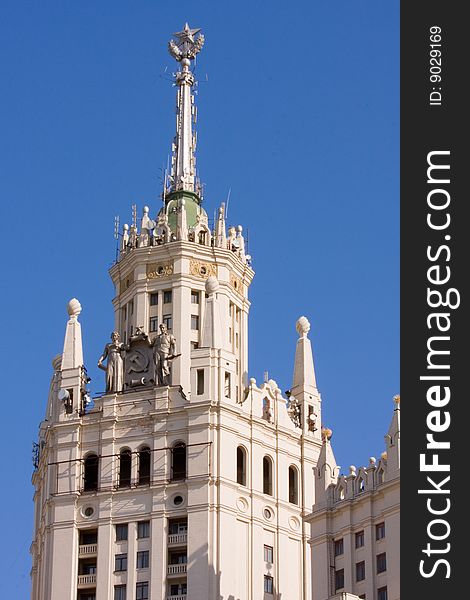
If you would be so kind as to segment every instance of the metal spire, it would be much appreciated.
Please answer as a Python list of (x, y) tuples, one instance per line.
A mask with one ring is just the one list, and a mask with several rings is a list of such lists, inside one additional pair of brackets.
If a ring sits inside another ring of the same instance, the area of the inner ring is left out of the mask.
[(194, 76), (190, 69), (191, 61), (203, 47), (205, 37), (199, 33), (200, 29), (191, 29), (186, 22), (183, 31), (174, 33), (176, 40), (171, 39), (168, 45), (169, 51), (175, 60), (181, 63), (181, 68), (175, 75), (175, 82), (178, 87), (177, 98), (177, 106), (176, 135), (173, 145), (173, 150), (171, 176), (171, 191), (184, 190), (195, 192), (195, 156), (196, 138), (192, 130), (192, 122), (195, 117), (194, 97), (191, 93), (191, 89), (195, 82)]

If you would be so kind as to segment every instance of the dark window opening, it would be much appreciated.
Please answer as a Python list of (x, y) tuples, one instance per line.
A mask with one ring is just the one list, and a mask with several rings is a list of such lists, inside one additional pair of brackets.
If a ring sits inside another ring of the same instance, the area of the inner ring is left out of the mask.
[(197, 389), (196, 394), (199, 395), (203, 395), (204, 393), (204, 369), (198, 369), (197, 372)]
[(335, 557), (343, 554), (344, 552), (344, 545), (343, 538), (336, 540), (334, 540), (334, 555)]
[(246, 486), (246, 453), (245, 449), (238, 445), (237, 450), (237, 483), (241, 485)]
[(127, 554), (117, 554), (119, 555), (115, 555), (115, 571), (118, 572), (123, 571), (127, 571)]
[(85, 545), (96, 544), (97, 542), (97, 530), (81, 530), (79, 536), (79, 545)]
[(141, 521), (137, 523), (137, 537), (138, 539), (149, 538), (150, 536), (150, 521)]
[(131, 475), (132, 459), (132, 455), (130, 450), (127, 449), (120, 452), (119, 461), (119, 488), (128, 487), (131, 485)]
[(139, 485), (146, 485), (150, 484), (150, 473), (151, 457), (151, 453), (150, 448), (144, 446), (139, 452), (138, 456), (139, 460), (138, 477), (138, 481)]
[(146, 551), (141, 551), (137, 552), (137, 569), (141, 569), (148, 568), (149, 566), (149, 552), (148, 550)]
[(263, 459), (263, 493), (265, 494), (272, 495), (272, 463), (270, 459), (266, 455)]
[(377, 563), (377, 572), (378, 574), (386, 571), (387, 570), (386, 561), (386, 553), (382, 553), (378, 555), (377, 555), (376, 559)]
[(273, 594), (274, 585), (273, 584), (273, 578), (270, 576), (265, 575), (264, 578), (264, 593), (269, 594)]
[(340, 569), (340, 570), (335, 571), (335, 591), (344, 588), (344, 569)]
[(179, 443), (172, 448), (172, 457), (171, 480), (181, 480), (186, 478), (186, 447), (184, 443)]
[(290, 466), (288, 475), (289, 479), (289, 502), (293, 504), (298, 504), (298, 471), (294, 466)]
[(362, 562), (356, 563), (356, 581), (359, 582), (365, 580), (365, 561), (360, 561)]
[(117, 524), (116, 527), (116, 541), (126, 541), (128, 538), (128, 525), (127, 523), (125, 524)]
[(158, 305), (158, 293), (151, 293), (150, 296), (150, 306), (154, 306)]
[(99, 459), (97, 455), (93, 454), (86, 457), (84, 461), (84, 491), (98, 490), (98, 479)]
[(149, 322), (149, 330), (152, 334), (152, 332), (157, 332), (158, 330), (158, 317), (154, 316), (151, 316)]

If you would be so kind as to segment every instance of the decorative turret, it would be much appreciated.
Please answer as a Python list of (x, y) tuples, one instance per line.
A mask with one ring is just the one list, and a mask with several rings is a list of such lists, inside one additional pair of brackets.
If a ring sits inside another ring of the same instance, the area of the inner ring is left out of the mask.
[(400, 395), (395, 395), (393, 399), (395, 406), (394, 411), (388, 432), (385, 436), (386, 452), (384, 457), (387, 462), (388, 477), (391, 477), (400, 470)]
[(89, 382), (83, 362), (83, 354), (81, 328), (78, 317), (81, 312), (82, 308), (79, 301), (74, 298), (67, 303), (67, 311), (70, 317), (67, 323), (63, 350), (60, 368), (60, 389), (58, 393), (58, 399), (62, 404), (64, 408), (59, 408), (58, 414), (59, 418), (66, 418), (70, 415), (80, 415), (84, 410), (88, 399), (86, 385)]
[(293, 397), (300, 409), (300, 417), (304, 431), (308, 431), (317, 438), (321, 438), (321, 398), (317, 388), (311, 344), (307, 334), (310, 330), (310, 324), (307, 318), (303, 316), (298, 319), (296, 324), (296, 328), (299, 335), (296, 348), (293, 382), (292, 388), (289, 393), (290, 405), (294, 403)]
[(331, 485), (336, 485), (340, 469), (337, 464), (330, 441), (331, 437), (331, 430), (323, 427), (322, 434), (323, 444), (319, 456), (317, 465), (314, 470), (315, 472), (315, 505), (324, 505), (327, 501), (327, 491)]

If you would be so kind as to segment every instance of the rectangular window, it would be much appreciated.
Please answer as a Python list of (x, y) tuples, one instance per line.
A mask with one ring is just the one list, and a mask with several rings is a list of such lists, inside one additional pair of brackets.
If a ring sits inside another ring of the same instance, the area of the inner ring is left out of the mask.
[(129, 302), (129, 315), (133, 315), (134, 311), (134, 302), (133, 300)]
[(199, 300), (200, 296), (199, 291), (196, 291), (192, 290), (191, 293), (191, 303), (194, 304), (199, 304)]
[(138, 525), (137, 532), (137, 538), (140, 539), (145, 538), (149, 538), (150, 536), (150, 521), (141, 521), (136, 525)]
[(116, 527), (116, 541), (124, 541), (128, 539), (128, 524), (117, 524)]
[(170, 596), (178, 596), (183, 595), (183, 596), (187, 594), (187, 583), (182, 582), (184, 583), (176, 584), (171, 584), (170, 587)]
[(191, 329), (194, 330), (199, 330), (199, 316), (197, 315), (191, 315)]
[(365, 561), (361, 561), (361, 562), (356, 563), (356, 582), (364, 581), (365, 577)]
[(386, 553), (382, 553), (378, 555), (377, 556), (376, 558), (377, 562), (377, 572), (378, 574), (386, 571)]
[(115, 556), (115, 571), (127, 571), (127, 554), (118, 554), (116, 555)]
[(355, 547), (356, 549), (364, 546), (364, 531), (360, 531), (355, 534)]
[(136, 584), (136, 600), (149, 600), (149, 586), (148, 582), (140, 582)]
[(239, 335), (237, 332), (235, 336), (236, 340), (236, 348), (240, 347), (239, 346)]
[(273, 563), (273, 547), (272, 547), (268, 545), (264, 545), (264, 561), (268, 563)]
[(334, 556), (338, 556), (343, 554), (344, 552), (344, 545), (342, 537), (341, 539), (335, 540), (334, 543)]
[(165, 314), (167, 315), (163, 315), (163, 322), (167, 329), (170, 330), (172, 329), (172, 315), (170, 314)]
[(204, 394), (204, 369), (198, 369), (197, 372), (197, 395), (200, 395)]
[(149, 552), (148, 550), (146, 551), (141, 551), (137, 552), (137, 568), (140, 569), (148, 568), (149, 566)]
[(271, 576), (265, 575), (264, 578), (264, 593), (271, 594), (273, 594), (273, 587), (274, 589), (273, 583), (273, 579)]
[(376, 540), (379, 540), (384, 538), (385, 536), (385, 523), (383, 522), (376, 525)]
[(154, 316), (152, 317), (150, 317), (149, 327), (149, 331), (152, 332), (157, 332), (158, 330), (158, 317)]
[(385, 586), (386, 587), (382, 587), (377, 590), (377, 600), (388, 600), (387, 587)]
[(340, 569), (335, 571), (335, 591), (344, 588), (344, 569)]
[(167, 304), (172, 302), (172, 292), (171, 290), (167, 290), (163, 292), (163, 300), (164, 304)]
[(126, 600), (126, 585), (117, 585), (115, 586), (114, 587), (114, 600)]
[(155, 293), (150, 293), (150, 306), (154, 306), (158, 305), (158, 294), (157, 292)]
[(122, 316), (122, 321), (125, 322), (127, 318), (127, 305), (123, 306), (121, 310)]

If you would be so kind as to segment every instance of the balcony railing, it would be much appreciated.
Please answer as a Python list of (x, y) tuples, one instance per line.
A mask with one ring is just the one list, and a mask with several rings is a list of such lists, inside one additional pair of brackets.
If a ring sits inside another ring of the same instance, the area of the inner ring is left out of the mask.
[(85, 556), (89, 556), (95, 554), (97, 554), (97, 544), (95, 543), (93, 544), (88, 544), (80, 545), (79, 548), (79, 555), (80, 557)]
[(170, 545), (179, 544), (186, 544), (187, 542), (187, 533), (180, 533), (178, 534), (170, 534), (168, 537), (168, 542)]
[(168, 596), (167, 595), (166, 600), (187, 600), (187, 598), (186, 594), (182, 595), (174, 595)]
[(167, 574), (170, 575), (174, 575), (185, 574), (187, 571), (187, 565), (184, 563), (180, 564), (172, 564), (168, 565), (167, 570)]
[(96, 574), (85, 574), (83, 575), (78, 575), (78, 584), (79, 586), (84, 585), (96, 585)]

